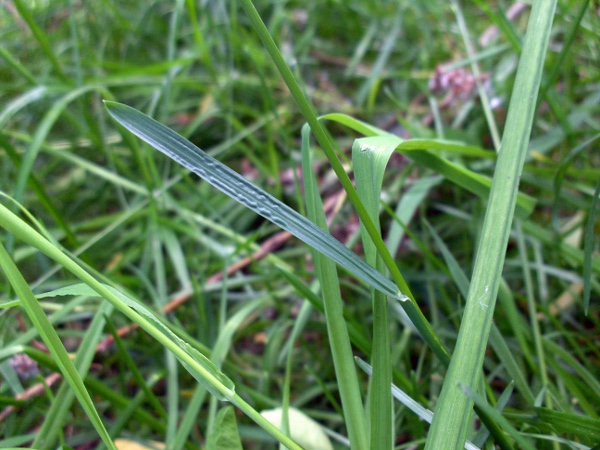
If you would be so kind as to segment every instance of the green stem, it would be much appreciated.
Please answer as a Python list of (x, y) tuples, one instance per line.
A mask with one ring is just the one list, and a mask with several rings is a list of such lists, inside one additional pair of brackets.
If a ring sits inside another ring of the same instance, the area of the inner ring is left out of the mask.
[(289, 448), (301, 450), (299, 446), (270, 423), (228, 387), (221, 383), (216, 374), (199, 363), (165, 334), (157, 330), (151, 322), (126, 304), (104, 285), (99, 282), (91, 275), (61, 251), (6, 208), (0, 204), (0, 225), (16, 237), (26, 242), (57, 262), (74, 275), (89, 286), (103, 298), (111, 303), (122, 313), (146, 331), (160, 343), (163, 347), (171, 352), (197, 374), (209, 385), (234, 404), (238, 405), (240, 409), (260, 426)]

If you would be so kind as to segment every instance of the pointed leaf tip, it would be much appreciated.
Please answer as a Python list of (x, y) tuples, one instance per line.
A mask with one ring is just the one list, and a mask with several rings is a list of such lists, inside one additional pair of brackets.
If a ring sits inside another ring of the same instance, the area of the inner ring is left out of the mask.
[(213, 158), (183, 137), (164, 125), (129, 106), (114, 102), (105, 101), (108, 112), (117, 122), (132, 133), (182, 166), (198, 175), (210, 184), (235, 200), (285, 230), (331, 259), (377, 290), (391, 297), (396, 297), (398, 290), (396, 285), (334, 238), (305, 217), (244, 178), (236, 172)]

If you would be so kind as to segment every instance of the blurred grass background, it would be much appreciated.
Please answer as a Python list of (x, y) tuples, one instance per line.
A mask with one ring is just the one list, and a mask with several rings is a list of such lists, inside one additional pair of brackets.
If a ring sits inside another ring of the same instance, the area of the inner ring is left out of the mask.
[[(286, 266), (310, 285), (315, 277), (305, 246), (290, 238), (267, 251), (268, 256), (226, 274), (228, 268), (254, 253), (279, 230), (119, 130), (104, 111), (101, 99), (115, 99), (148, 113), (298, 211), (305, 210), (299, 180), (301, 115), (237, 2), (216, 1), (95, 2), (14, 0), (0, 6), (0, 191), (23, 205), (67, 250), (159, 311), (175, 299), (183, 303), (164, 317), (207, 353), (228, 321), (251, 302), (238, 325), (223, 369), (257, 410), (280, 405), (285, 363), (280, 356), (302, 300), (276, 266)], [(528, 159), (522, 177), (521, 190), (537, 199), (536, 211), (513, 233), (503, 274), (507, 287), (497, 309), (485, 371), (485, 392), (492, 405), (513, 378), (519, 381), (504, 414), (520, 431), (581, 441), (581, 437), (541, 420), (534, 410), (550, 397), (554, 409), (598, 419), (600, 399), (598, 255), (591, 258), (591, 301), (585, 316), (582, 295), (585, 257), (598, 252), (598, 222), (588, 220), (600, 174), (600, 156), (596, 142), (600, 129), (599, 45), (600, 21), (598, 2), (559, 1)], [(492, 150), (501, 134), (528, 11), (504, 1), (462, 4), (468, 35), (461, 29), (451, 2), (335, 1), (294, 2), (255, 1), (255, 5), (319, 113), (343, 112), (405, 137), (455, 139)], [(465, 301), (450, 275), (435, 239), (437, 234), (469, 276), (485, 206), (481, 200), (396, 154), (387, 171), (382, 199), (385, 208), (393, 210), (403, 201), (409, 235), (395, 244), (397, 262), (427, 317), (452, 349)], [(145, 333), (132, 331), (116, 346), (97, 352), (88, 376), (88, 386), (112, 434), (172, 443), (189, 408), (195, 381)], [(0, 315), (2, 353), (0, 394), (2, 446), (21, 446), (30, 441), (53, 401), (52, 388), (36, 397), (25, 391), (53, 374), (53, 364), (38, 351), (44, 348), (19, 308), (6, 308)], [(323, 318), (313, 313), (295, 349), (291, 402), (334, 431), (344, 434)], [(395, 315), (391, 324), (396, 384), (432, 410), (445, 372), (425, 346)], [(101, 301), (87, 297), (55, 297), (41, 300), (69, 350), (75, 353)], [(4, 233), (1, 237), (36, 294), (74, 283), (74, 279), (43, 256)], [(342, 278), (347, 317), (368, 343), (372, 316), (366, 288)], [(78, 404), (72, 405), (58, 438), (73, 448), (94, 448), (98, 439)], [(421, 445), (428, 428), (401, 405), (396, 407), (396, 443), (404, 448)], [(334, 236), (358, 252), (358, 221), (352, 209), (341, 203), (335, 210), (332, 226)], [(181, 443), (193, 449), (204, 442), (217, 406), (206, 403)], [(245, 449), (272, 445), (267, 435), (239, 415)], [(340, 187), (323, 159), (316, 166), (325, 200), (339, 198)], [(38, 361), (39, 375), (27, 380), (14, 356), (23, 350)], [(334, 125), (329, 127), (347, 163), (354, 134)], [(493, 174), (493, 160), (447, 157), (481, 174)], [(490, 115), (498, 130), (495, 134), (481, 107), (476, 80), (496, 107)], [(481, 75), (472, 78), (464, 40), (473, 46)], [(384, 212), (381, 223), (385, 238), (397, 224)], [(127, 325), (127, 319), (116, 313), (106, 319), (116, 328)], [(2, 301), (15, 298), (2, 275)], [(557, 447), (538, 439), (536, 448)]]

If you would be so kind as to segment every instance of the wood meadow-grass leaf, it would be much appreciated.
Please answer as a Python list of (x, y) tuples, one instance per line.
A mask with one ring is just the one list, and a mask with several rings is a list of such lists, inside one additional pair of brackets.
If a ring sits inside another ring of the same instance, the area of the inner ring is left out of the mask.
[(369, 285), (389, 296), (400, 299), (404, 297), (393, 282), (382, 275), (335, 239), (310, 221), (263, 190), (249, 182), (233, 170), (208, 155), (196, 146), (170, 129), (140, 112), (125, 105), (106, 101), (106, 106), (111, 116), (119, 123), (131, 132), (187, 169), (195, 173), (224, 193), (253, 211), (287, 231), (336, 262)]
[[(519, 184), (536, 109), (537, 98), (557, 0), (539, 0), (534, 3), (518, 68), (505, 128), (477, 251), (468, 295), (455, 349), (444, 382), (426, 444), (426, 450), (444, 448), (459, 450), (464, 446), (474, 401), (483, 411), (490, 413), (476, 399), (473, 391), (479, 379), (492, 322), (495, 304), (502, 275), (509, 236), (518, 199)], [(533, 448), (524, 441), (520, 445), (525, 448)]]
[[(405, 140), (381, 129), (344, 114), (336, 113), (322, 116), (319, 120), (329, 120), (337, 122), (368, 137), (377, 137), (387, 140), (390, 146), (394, 145), (396, 150), (404, 154), (420, 165), (430, 169), (446, 178), (461, 187), (484, 199), (488, 198), (492, 183), (490, 178), (476, 173), (462, 166), (448, 160), (436, 154), (436, 152), (445, 151), (471, 157), (493, 158), (497, 156), (492, 152), (459, 142), (436, 139), (415, 139)], [(517, 203), (515, 215), (523, 220), (528, 217), (534, 209), (536, 202), (534, 198), (519, 192), (517, 196)]]

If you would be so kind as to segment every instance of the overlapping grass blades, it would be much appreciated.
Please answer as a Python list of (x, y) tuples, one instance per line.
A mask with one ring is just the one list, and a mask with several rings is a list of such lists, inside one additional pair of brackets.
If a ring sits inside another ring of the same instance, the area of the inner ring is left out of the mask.
[(392, 282), (363, 261), (330, 235), (319, 228), (315, 224), (242, 177), (233, 170), (222, 164), (173, 131), (138, 111), (125, 105), (112, 102), (105, 102), (109, 112), (121, 125), (155, 148), (198, 175), (215, 187), (250, 209), (279, 226), (335, 261), (358, 278), (389, 296), (400, 299), (406, 297)]
[[(395, 263), (394, 259), (382, 239), (378, 230), (358, 194), (336, 153), (334, 144), (329, 137), (324, 127), (318, 119), (314, 108), (304, 94), (261, 18), (251, 0), (240, 0), (241, 4), (245, 11), (255, 31), (265, 46), (303, 115), (310, 127), (312, 132), (323, 150), (332, 168), (347, 194), (349, 200), (354, 207), (366, 231), (369, 235), (391, 276), (401, 293), (408, 296), (414, 302), (408, 286)], [(434, 335), (424, 334), (424, 337), (438, 357), (444, 361), (448, 361), (449, 355), (439, 340)], [(412, 302), (406, 304), (413, 306), (418, 310)]]
[[(58, 424), (65, 424), (68, 419), (68, 413), (72, 406), (75, 394), (68, 381), (64, 381), (56, 395), (55, 399), (32, 445), (33, 448), (43, 450), (53, 448), (55, 438), (61, 428)], [(103, 302), (99, 307), (95, 316), (85, 334), (85, 336), (81, 343), (80, 349), (77, 353), (73, 362), (81, 377), (84, 378), (87, 374), (95, 355), (95, 349), (102, 336), (103, 329), (106, 323), (106, 317), (109, 317), (114, 308), (110, 303)], [(53, 291), (45, 295), (48, 296), (54, 296)]]
[[(356, 119), (350, 116), (339, 113), (332, 113), (320, 117), (320, 120), (330, 120), (341, 124), (365, 136), (386, 138), (390, 145), (395, 142), (395, 149), (407, 156), (417, 163), (443, 176), (450, 181), (483, 199), (489, 198), (490, 189), (493, 181), (488, 177), (479, 174), (444, 158), (436, 153), (443, 152), (455, 153), (467, 156), (486, 158), (496, 158), (495, 154), (489, 151), (485, 151), (477, 147), (466, 145), (459, 142), (436, 139), (416, 139), (404, 140), (379, 128)], [(522, 219), (526, 219), (534, 209), (536, 201), (533, 197), (520, 192), (517, 196), (516, 216)]]
[[(394, 285), (381, 274), (386, 267), (377, 262), (377, 251), (368, 233), (363, 236), (367, 258), (371, 265), (367, 264), (314, 224), (244, 179), (238, 174), (207, 155), (176, 133), (132, 108), (108, 101), (106, 106), (115, 119), (139, 137), (208, 181), (236, 200), (300, 238), (353, 273), (359, 278), (391, 297)], [(391, 153), (399, 149), (409, 152), (425, 152), (414, 148), (430, 148), (435, 151), (447, 148), (470, 155), (483, 156), (481, 151), (455, 143), (440, 141), (404, 141), (392, 135), (378, 131), (373, 127), (361, 126), (359, 122), (346, 116), (330, 116), (329, 119), (339, 120), (358, 130), (371, 134), (375, 132), (376, 136), (357, 140), (355, 146), (357, 178), (361, 200), (368, 206), (376, 224), (379, 206), (378, 199), (386, 163)], [(439, 341), (412, 298), (396, 296), (402, 303), (424, 337)], [(387, 303), (384, 296), (374, 303), (380, 305), (382, 316), (378, 323), (387, 324)], [(375, 348), (382, 350), (390, 346), (383, 331)], [(389, 394), (389, 389), (382, 389), (381, 386), (389, 386), (390, 382), (377, 382), (377, 392)], [(376, 436), (390, 435), (390, 432), (377, 431)], [(376, 411), (382, 411), (381, 402), (377, 402)], [(437, 161), (448, 162), (432, 153)], [(531, 208), (531, 203), (523, 196), (526, 205)], [(376, 419), (378, 425), (388, 421)], [(370, 265), (378, 266), (379, 273)], [(389, 363), (383, 363), (383, 367), (388, 367)], [(333, 279), (330, 274), (327, 279)], [(444, 348), (440, 343), (438, 348)], [(384, 357), (383, 361), (390, 360)]]
[[(23, 277), (3, 245), (0, 243), (0, 265), (18, 296), (24, 308), (58, 365), (63, 375), (70, 385), (73, 392), (103, 441), (111, 450), (117, 450), (102, 421), (75, 365), (71, 360), (55, 329), (50, 323), (43, 310)], [(4, 208), (1, 204), (0, 208)]]
[[(312, 254), (317, 276), (320, 282), (326, 321), (333, 361), (340, 392), (346, 425), (352, 449), (365, 449), (369, 447), (369, 438), (365, 418), (365, 412), (362, 405), (361, 392), (354, 364), (352, 351), (346, 323), (343, 313), (343, 307), (338, 276), (334, 262), (318, 252), (313, 250)], [(306, 124), (302, 130), (302, 147), (304, 183), (307, 211), (309, 218), (326, 231), (327, 223), (313, 169), (310, 145), (310, 128)]]
[[(406, 295), (398, 295), (393, 283), (382, 274), (386, 267), (379, 262), (379, 272), (372, 267), (377, 265), (378, 252), (369, 234), (364, 234), (365, 246), (370, 266), (333, 238), (311, 222), (228, 168), (209, 156), (173, 131), (130, 107), (112, 102), (106, 102), (109, 112), (119, 123), (157, 149), (205, 179), (214, 186), (254, 211), (290, 232), (382, 293), (402, 301), (402, 305), (417, 328), (444, 362), (448, 362), (448, 353), (419, 309), (409, 290)], [(360, 174), (361, 196), (369, 207), (375, 224), (378, 220), (378, 199), (386, 163), (392, 152), (399, 148), (431, 148), (435, 150), (449, 148), (472, 155), (482, 156), (482, 151), (455, 143), (435, 141), (404, 141), (387, 133), (357, 141), (357, 152), (369, 155), (367, 150), (378, 149), (373, 155), (386, 155), (379, 160), (376, 169), (358, 156), (357, 167), (363, 167), (365, 171)], [(378, 340), (377, 348), (382, 349), (390, 346), (381, 334), (381, 346)], [(344, 121), (356, 127), (358, 122), (346, 117)], [(383, 296), (378, 303), (382, 307), (388, 308)], [(381, 323), (387, 323), (387, 312), (381, 319)], [(376, 182), (367, 187), (367, 180)], [(376, 384), (389, 386), (389, 382)], [(441, 158), (435, 157), (440, 161), (446, 161)], [(385, 392), (380, 387), (378, 392)], [(384, 421), (377, 420), (378, 425)]]
[[(449, 354), (420, 311), (414, 298), (383, 242), (378, 225), (379, 195), (384, 169), (390, 154), (396, 150), (408, 152), (417, 163), (434, 170), (463, 187), (484, 198), (489, 194), (491, 181), (428, 151), (456, 151), (468, 156), (490, 157), (494, 155), (476, 148), (452, 142), (431, 140), (407, 141), (343, 115), (331, 115), (323, 118), (341, 122), (371, 137), (359, 142), (357, 149), (385, 148), (385, 156), (375, 169), (364, 162), (355, 163), (355, 167), (364, 167), (358, 193), (354, 190), (333, 149), (332, 145), (314, 111), (299, 89), (287, 66), (281, 64), (281, 56), (267, 33), (265, 41), (317, 139), (322, 146), (360, 217), (368, 261), (382, 273), (388, 268), (401, 291), (399, 296), (392, 283), (312, 223), (215, 160), (172, 131), (131, 108), (111, 102), (106, 103), (112, 116), (132, 132), (247, 207), (295, 235), (344, 267), (385, 295), (374, 294), (375, 313), (377, 317), (375, 354), (375, 366), (382, 368), (375, 371), (374, 393), (382, 395), (374, 403), (372, 421), (374, 425), (371, 445), (389, 447), (391, 440), (391, 399), (388, 388), (391, 380), (389, 369), (389, 338), (385, 329), (387, 325), (387, 295), (402, 299), (402, 305), (433, 350), (444, 363), (449, 363)], [(534, 200), (519, 194), (519, 214), (526, 216), (533, 210)], [(250, 9), (254, 23), (264, 27), (261, 20)], [(330, 271), (324, 279), (332, 281), (334, 271)], [(353, 441), (365, 441), (361, 436)]]
[[(298, 117), (267, 56), (237, 2), (156, 2), (149, 5), (67, 2), (61, 5), (19, 0), (6, 18), (0, 55), (6, 64), (0, 142), (12, 160), (3, 166), (3, 190), (20, 198), (49, 231), (40, 233), (60, 250), (61, 244), (80, 255), (98, 281), (125, 285), (137, 296), (154, 300), (159, 321), (217, 364), (227, 352), (224, 371), (236, 381), (237, 391), (256, 405), (279, 406), (282, 384), (291, 404), (306, 407), (309, 398), (323, 399), (318, 412), (324, 425), (343, 433), (353, 427), (370, 439), (364, 415), (374, 396), (363, 406), (366, 377), (359, 373), (360, 388), (354, 403), (345, 402), (359, 421), (338, 406), (338, 397), (352, 391), (333, 380), (331, 350), (321, 345), (314, 354), (310, 341), (293, 337), (305, 328), (333, 347), (336, 334), (329, 322), (344, 322), (354, 350), (374, 363), (369, 327), (373, 323), (367, 290), (358, 286), (328, 258), (315, 251), (312, 261), (322, 260), (331, 269), (308, 287), (304, 244), (295, 241), (221, 282), (203, 281), (246, 253), (253, 253), (273, 226), (262, 221), (258, 230), (254, 213), (222, 196), (214, 197), (208, 183), (197, 183), (160, 154), (146, 152), (135, 136), (120, 128), (116, 133), (90, 85), (97, 85), (107, 100), (111, 94), (162, 122), (176, 123), (181, 135), (201, 137), (205, 151), (219, 160), (242, 150), (264, 181), (274, 179), (273, 196), (281, 198), (288, 163), (295, 164)], [(478, 447), (514, 448), (524, 438), (541, 447), (594, 445), (596, 421), (577, 429), (586, 417), (597, 419), (598, 391), (591, 326), (595, 329), (600, 258), (594, 256), (600, 185), (593, 142), (597, 137), (597, 67), (598, 18), (587, 0), (575, 8), (566, 1), (559, 5), (546, 74), (540, 93), (542, 106), (522, 178), (524, 186), (543, 206), (510, 237), (519, 237), (519, 246), (509, 246), (502, 282), (481, 378), (470, 392), (494, 406), (513, 426), (490, 438), (486, 422), (471, 440)], [(388, 114), (396, 116), (413, 136), (429, 136), (416, 95), (424, 92), (431, 102), (437, 132), (473, 143), (488, 134), (477, 100), (466, 106), (447, 128), (454, 112), (436, 108), (436, 98), (427, 96), (424, 78), (435, 65), (452, 58), (454, 68), (477, 63), (488, 73), (505, 112), (515, 63), (522, 49), (524, 17), (516, 21), (502, 9), (479, 1), (464, 5), (466, 15), (483, 19), (468, 25), (474, 36), (493, 23), (501, 30), (495, 42), (462, 59), (458, 34), (437, 34), (435, 21), (452, 19), (451, 0), (432, 8), (415, 3), (397, 18), (394, 4), (355, 2), (254, 2), (294, 73), (310, 81), (298, 90), (316, 101), (321, 113), (355, 107), (339, 100), (355, 96), (361, 83), (370, 90), (366, 109), (358, 113), (376, 122)], [(388, 249), (409, 282), (417, 301), (447, 345), (452, 345), (468, 293), (474, 253), (491, 184), (495, 153), (446, 141), (402, 140), (370, 125), (358, 124), (373, 145), (398, 142), (397, 150), (409, 160), (400, 172), (387, 173), (382, 204), (394, 225), (384, 232)], [(94, 351), (95, 343), (83, 341), (74, 363), (97, 406), (112, 437), (125, 430), (143, 441), (152, 433), (172, 449), (197, 447), (203, 438), (189, 433), (195, 427), (209, 437), (220, 402), (210, 395), (208, 413), (198, 416), (208, 392), (180, 369), (173, 356), (157, 342), (128, 355), (147, 335), (130, 334), (104, 363), (110, 371), (85, 376), (85, 360)], [(54, 397), (27, 400), (9, 420), (1, 445), (40, 447), (63, 429), (52, 424), (67, 411), (77, 422), (61, 445), (98, 439), (80, 406), (69, 407), (72, 390), (65, 380)], [(445, 370), (414, 334), (391, 318), (390, 329), (395, 382), (419, 402), (434, 409)], [(34, 291), (51, 290), (74, 278), (26, 243), (12, 247), (12, 236), (1, 233), (5, 246)], [(61, 339), (100, 333), (79, 329), (80, 321), (114, 307), (106, 302), (78, 297), (72, 300), (52, 299), (40, 302)], [(47, 371), (61, 372), (49, 355), (26, 346), (39, 330), (4, 326), (0, 361), (24, 351)], [(235, 334), (252, 374), (235, 363), (236, 350), (225, 351), (226, 319), (251, 308), (257, 294), (266, 301)], [(430, 426), (396, 404), (402, 446), (423, 444)], [(344, 296), (343, 314), (295, 314), (293, 289), (322, 313), (333, 289)], [(0, 320), (7, 326), (25, 311), (6, 282)], [(306, 361), (312, 378), (288, 368), (283, 380), (277, 352), (293, 322), (294, 329), (284, 349), (296, 367)], [(141, 357), (148, 361), (130, 381), (143, 389), (130, 399), (113, 389), (119, 377), (127, 377)], [(174, 285), (196, 294), (167, 321), (157, 311), (178, 293)], [(259, 328), (270, 336), (261, 356), (246, 348), (243, 338)], [(526, 218), (534, 202), (519, 193), (515, 217)], [(321, 144), (329, 156), (343, 158), (334, 140), (313, 146), (315, 161)], [(360, 186), (355, 190), (373, 226), (368, 234), (379, 230)], [(245, 441), (255, 441), (256, 427), (247, 419), (241, 430)], [(337, 138), (342, 122), (325, 116), (321, 122)], [(497, 388), (506, 387), (512, 411), (503, 412)], [(16, 395), (21, 391), (14, 370), (4, 386)], [(568, 311), (554, 309), (555, 299), (569, 298), (575, 305)], [(164, 385), (151, 403), (144, 398), (159, 379)], [(169, 241), (182, 246), (184, 257), (173, 258)], [(575, 330), (564, 314), (585, 322), (585, 329)], [(590, 303), (591, 316), (584, 319), (577, 302)], [(296, 12), (308, 11), (308, 21), (300, 25)], [(369, 443), (353, 437), (353, 447), (369, 448)], [(469, 41), (459, 12), (457, 29)], [(302, 108), (314, 125), (316, 110)], [(405, 46), (406, 35), (423, 45)], [(30, 224), (36, 223), (22, 208), (21, 217)], [(530, 319), (522, 312), (526, 292)], [(585, 229), (581, 244), (570, 239)], [(387, 300), (396, 315), (401, 303)], [(114, 323), (128, 320), (115, 310)], [(548, 221), (552, 197), (555, 223)], [(541, 330), (531, 330), (531, 321), (540, 321)], [(262, 319), (274, 307), (280, 314)], [(265, 390), (253, 392), (255, 379)], [(195, 394), (187, 401), (183, 398), (191, 387)], [(345, 205), (340, 216), (352, 214)], [(350, 116), (332, 115), (356, 123)], [(345, 362), (341, 369), (356, 370)], [(130, 419), (145, 425), (135, 428)]]
[[(373, 326), (373, 343), (372, 360), (373, 372), (370, 387), (371, 449), (390, 448), (393, 444), (392, 397), (390, 387), (392, 383), (392, 368), (390, 352), (389, 319), (387, 298), (379, 293), (372, 290)], [(381, 232), (379, 220), (380, 198), (384, 172), (390, 157), (395, 150), (396, 144), (388, 139), (375, 137), (355, 140), (352, 150), (352, 159), (357, 190), (379, 232)], [(386, 269), (384, 264), (364, 226), (361, 223), (361, 234), (366, 260), (384, 274)]]
[[(298, 446), (289, 438), (265, 419), (236, 393), (234, 383), (226, 376), (207, 358), (190, 345), (176, 336), (147, 308), (140, 302), (131, 299), (114, 289), (99, 282), (89, 273), (54, 245), (0, 203), (0, 226), (13, 236), (24, 241), (55, 261), (82, 281), (97, 294), (112, 304), (118, 310), (143, 329), (173, 354), (198, 381), (217, 397), (230, 402), (238, 407), (248, 416), (288, 448), (299, 450)], [(4, 250), (5, 255), (1, 254), (3, 265), (3, 269), (18, 281), (18, 268), (9, 266), (12, 261)], [(35, 326), (40, 330), (44, 329), (45, 325), (41, 321)], [(94, 421), (94, 410), (85, 410)], [(27, 289), (22, 291), (26, 296), (29, 289), (23, 280), (23, 283)], [(68, 369), (69, 365), (58, 363), (62, 366)], [(71, 378), (75, 380), (75, 367)], [(84, 394), (76, 390), (78, 397)], [(54, 342), (52, 347), (59, 348)], [(28, 298), (21, 296), (21, 301)], [(105, 441), (110, 447), (110, 440)], [(20, 287), (18, 282), (14, 288)], [(36, 301), (31, 293), (32, 301)], [(56, 340), (61, 344), (57, 335)], [(84, 396), (79, 399), (85, 401)], [(43, 315), (40, 307), (39, 313)]]

